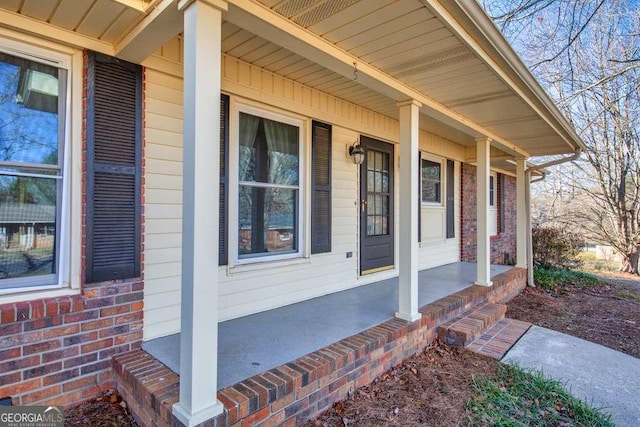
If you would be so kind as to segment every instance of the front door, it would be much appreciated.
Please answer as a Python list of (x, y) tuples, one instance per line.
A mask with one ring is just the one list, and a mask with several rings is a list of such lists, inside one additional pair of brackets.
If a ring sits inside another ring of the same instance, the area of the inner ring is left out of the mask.
[(391, 268), (394, 264), (394, 219), (393, 208), (394, 204), (393, 195), (393, 146), (394, 145), (362, 136), (360, 141), (365, 151), (365, 159), (360, 168), (360, 238), (361, 244), (360, 269), (362, 275)]

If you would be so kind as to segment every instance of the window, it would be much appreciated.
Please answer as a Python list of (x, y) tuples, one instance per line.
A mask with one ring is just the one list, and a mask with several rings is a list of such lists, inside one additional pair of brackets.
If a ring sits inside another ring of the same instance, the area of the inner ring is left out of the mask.
[(284, 258), (302, 254), (301, 235), (301, 149), (302, 121), (243, 108), (238, 117), (238, 141), (237, 246), (237, 258), (239, 262), (263, 258), (267, 256)]
[(455, 238), (455, 165), (455, 161), (447, 159), (446, 162), (446, 201), (446, 238)]
[(491, 172), (489, 179), (489, 205), (491, 208), (495, 208), (495, 200), (496, 184), (495, 186), (496, 180), (496, 174), (492, 173)]
[(489, 220), (490, 222), (489, 233), (492, 237), (498, 234), (498, 223), (499, 219), (497, 203), (496, 203), (498, 194), (497, 187), (498, 180), (496, 173), (492, 172), (489, 177)]
[(26, 54), (14, 55), (0, 52), (0, 290), (58, 284), (63, 183), (66, 100), (66, 82), (67, 70), (51, 65), (56, 61), (37, 60), (28, 59)]
[(422, 202), (427, 203), (442, 203), (442, 163), (425, 159), (422, 159), (421, 174)]

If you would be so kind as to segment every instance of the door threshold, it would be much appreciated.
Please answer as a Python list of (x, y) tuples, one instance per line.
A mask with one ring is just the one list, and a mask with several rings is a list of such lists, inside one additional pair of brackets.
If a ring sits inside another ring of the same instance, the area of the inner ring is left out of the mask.
[(363, 275), (367, 275), (379, 272), (390, 270), (394, 268), (394, 265), (391, 265), (387, 266), (379, 267), (362, 271), (361, 272), (360, 274)]

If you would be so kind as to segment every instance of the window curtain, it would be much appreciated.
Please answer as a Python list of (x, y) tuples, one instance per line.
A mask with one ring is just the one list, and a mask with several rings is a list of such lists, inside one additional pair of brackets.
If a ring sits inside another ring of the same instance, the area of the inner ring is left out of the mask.
[(269, 167), (269, 182), (286, 185), (298, 185), (297, 173), (298, 167), (297, 161), (298, 153), (298, 128), (287, 124), (265, 119), (264, 126), (270, 162)]
[(252, 156), (242, 156), (242, 146), (247, 147), (251, 152), (255, 141), (260, 120), (260, 118), (249, 114), (240, 113), (239, 140), (240, 148), (239, 169), (239, 177), (241, 181), (246, 181), (248, 170), (253, 161)]

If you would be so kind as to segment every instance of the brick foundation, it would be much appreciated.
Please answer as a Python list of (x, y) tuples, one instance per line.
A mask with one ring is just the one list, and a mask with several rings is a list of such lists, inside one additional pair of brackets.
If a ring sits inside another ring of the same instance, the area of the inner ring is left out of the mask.
[[(492, 236), (490, 244), (491, 250), (491, 263), (496, 264), (515, 263), (517, 227), (516, 210), (517, 203), (516, 194), (516, 179), (505, 174), (504, 195), (500, 195), (500, 188), (496, 184), (496, 198), (504, 197), (504, 211), (498, 210), (498, 224), (500, 220), (500, 216), (504, 216), (504, 231), (499, 232), (497, 236)], [(461, 217), (461, 246), (460, 261), (477, 262), (477, 228), (476, 211), (477, 207), (476, 186), (476, 167), (462, 162), (461, 169), (461, 204), (462, 208)]]
[(111, 359), (113, 355), (140, 348), (142, 340), (143, 298), (143, 284), (139, 280), (119, 283), (114, 282), (85, 285), (82, 295), (38, 300), (29, 302), (0, 305), (0, 397), (12, 397), (13, 405), (70, 405), (95, 396), (100, 390), (114, 387)]
[[(344, 339), (298, 359), (220, 390), (217, 396), (226, 409), (220, 416), (203, 424), (207, 426), (293, 426), (324, 411), (335, 402), (344, 398), (355, 388), (368, 384), (387, 370), (424, 349), (436, 339), (438, 326), (476, 305), (488, 302), (503, 302), (518, 294), (525, 287), (526, 270), (514, 268), (494, 278), (494, 285), (490, 287), (473, 286), (421, 308), (422, 319), (413, 323), (392, 319), (358, 334)], [(157, 360), (141, 349), (133, 352), (114, 357), (117, 387), (141, 426), (181, 425), (171, 414), (172, 405), (178, 401), (179, 377)]]

